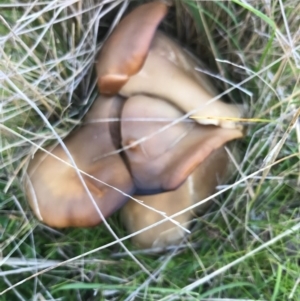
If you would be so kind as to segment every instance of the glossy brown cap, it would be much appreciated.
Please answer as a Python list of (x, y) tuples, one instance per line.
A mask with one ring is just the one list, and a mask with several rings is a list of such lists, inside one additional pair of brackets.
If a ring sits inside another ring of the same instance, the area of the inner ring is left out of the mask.
[[(94, 180), (82, 174), (84, 180), (95, 201), (105, 218), (109, 216), (126, 202), (128, 198), (120, 192), (97, 181), (98, 179), (128, 194), (133, 193), (134, 189), (130, 175), (120, 156), (117, 154), (94, 160), (98, 157), (114, 151), (116, 147), (111, 137), (111, 123), (98, 121), (105, 118), (117, 118), (123, 102), (119, 97), (107, 98), (102, 96), (97, 99), (91, 108), (85, 119), (86, 124), (74, 131), (64, 142), (72, 156), (78, 168), (84, 172), (94, 177)], [(53, 227), (72, 227), (79, 226), (84, 227), (96, 225), (102, 221), (96, 209), (83, 186), (74, 168), (39, 150), (30, 162), (25, 181), (25, 190), (31, 207), (38, 218), (45, 223)], [(51, 153), (66, 162), (71, 163), (62, 147), (58, 145), (53, 150), (49, 149)]]
[(97, 62), (97, 66), (98, 86), (100, 93), (108, 95), (115, 95), (127, 81), (130, 76), (137, 73), (141, 68), (144, 63), (154, 35), (159, 24), (166, 14), (168, 10), (168, 6), (161, 2), (156, 1), (139, 6), (135, 9), (124, 18), (121, 21), (116, 27), (109, 38), (105, 42), (99, 54)]
[[(219, 148), (229, 141), (242, 137), (243, 133), (237, 129), (226, 129), (210, 125), (206, 126), (200, 125), (192, 121), (178, 123), (170, 127), (166, 130), (162, 131), (162, 127), (168, 125), (172, 119), (174, 120), (182, 116), (182, 111), (165, 101), (151, 97), (141, 95), (132, 97), (125, 102), (122, 114), (121, 128), (122, 144), (126, 148), (126, 154), (133, 179), (136, 186), (141, 193), (150, 193), (173, 190), (180, 186), (195, 169), (202, 162), (215, 150)], [(137, 118), (152, 119), (151, 121), (138, 123), (133, 120)], [(167, 118), (167, 122), (156, 121), (152, 121), (156, 118)], [(139, 144), (135, 143), (141, 139), (143, 139)]]

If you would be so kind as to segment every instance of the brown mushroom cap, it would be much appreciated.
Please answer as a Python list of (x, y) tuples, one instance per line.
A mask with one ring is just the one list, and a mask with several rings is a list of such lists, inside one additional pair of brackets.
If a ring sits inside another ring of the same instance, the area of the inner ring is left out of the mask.
[(138, 72), (144, 63), (146, 57), (153, 37), (157, 27), (166, 14), (168, 9), (164, 3), (158, 1), (145, 4), (138, 7), (125, 17), (117, 26), (102, 48), (99, 55), (97, 64), (98, 86), (101, 94), (115, 95), (126, 82), (130, 76)]
[[(228, 157), (223, 147), (221, 147), (210, 154), (195, 170), (181, 186), (174, 191), (162, 193), (154, 195), (144, 196), (133, 196), (143, 202), (143, 204), (165, 213), (168, 217), (181, 211), (198, 202), (212, 194), (216, 187), (224, 178), (228, 165)], [(183, 229), (177, 226), (173, 223), (169, 221), (164, 222), (131, 238), (135, 244), (142, 248), (159, 247), (163, 248), (169, 245), (178, 244), (186, 234)], [(129, 200), (121, 210), (121, 218), (129, 233), (133, 233), (162, 220), (164, 217), (157, 213), (133, 200)], [(194, 214), (192, 210), (183, 213), (172, 219), (176, 221), (187, 228)], [(200, 205), (196, 211), (203, 215), (206, 211), (210, 202)]]
[(171, 62), (179, 68), (183, 70), (188, 76), (193, 78), (208, 94), (213, 95), (219, 94), (215, 87), (209, 79), (208, 76), (198, 71), (196, 68), (201, 68), (206, 69), (207, 67), (206, 65), (190, 52), (165, 34), (158, 30), (153, 38), (150, 51), (162, 57)]
[[(53, 157), (39, 150), (30, 162), (27, 172), (25, 187), (29, 202), (37, 217), (47, 224), (54, 227), (87, 226), (94, 226), (102, 220), (72, 166), (67, 165)], [(64, 142), (72, 156), (78, 168), (92, 176), (129, 194), (133, 193), (134, 187), (129, 173), (119, 154), (104, 157), (94, 162), (95, 158), (115, 150), (115, 146), (111, 136), (112, 123), (101, 122), (96, 123), (97, 119), (108, 118), (117, 118), (123, 102), (119, 97), (108, 98), (101, 96), (94, 103), (85, 119), (87, 123), (73, 132)], [(87, 176), (82, 174), (84, 180), (102, 214), (107, 217), (122, 206), (128, 199), (123, 194)], [(68, 156), (59, 144), (50, 153), (69, 163)]]
[(165, 123), (152, 121), (150, 122), (142, 122), (138, 124), (133, 119), (142, 117), (147, 119), (161, 118), (175, 119), (183, 115), (181, 111), (169, 103), (162, 100), (151, 97), (139, 95), (129, 98), (125, 103), (122, 113), (121, 129), (122, 143), (123, 147), (128, 147), (146, 136), (147, 139), (125, 150), (128, 161), (134, 182), (140, 193), (153, 193), (163, 191), (173, 190), (180, 186), (195, 169), (202, 162), (214, 151), (229, 141), (235, 139), (242, 137), (242, 132), (237, 129), (226, 129), (210, 125), (206, 126), (200, 125), (192, 121), (179, 123), (163, 131), (161, 129), (163, 125), (167, 125), (170, 121)]

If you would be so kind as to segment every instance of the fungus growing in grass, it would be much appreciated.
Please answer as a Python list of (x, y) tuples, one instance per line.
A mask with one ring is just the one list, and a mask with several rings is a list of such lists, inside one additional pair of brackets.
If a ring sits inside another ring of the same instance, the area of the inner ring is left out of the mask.
[[(129, 172), (119, 154), (108, 156), (94, 161), (95, 158), (113, 151), (120, 146), (114, 141), (120, 141), (116, 134), (120, 131), (113, 127), (119, 127), (118, 123), (98, 122), (105, 118), (118, 118), (123, 101), (118, 97), (109, 98), (100, 96), (93, 104), (84, 120), (85, 124), (74, 131), (64, 141), (78, 168), (82, 171), (82, 175), (87, 187), (105, 218), (121, 207), (127, 199), (123, 194), (101, 183), (97, 179), (115, 187), (125, 193), (132, 194), (134, 187)], [(48, 149), (51, 155), (39, 150), (30, 162), (25, 181), (25, 188), (29, 203), (38, 218), (45, 223), (54, 227), (87, 226), (94, 226), (101, 222), (99, 214), (78, 176), (75, 169), (70, 165), (70, 161), (62, 146), (58, 145), (53, 149)], [(66, 162), (62, 162), (53, 156), (57, 157)]]
[[(93, 105), (84, 120), (84, 125), (75, 130), (65, 139), (64, 143), (78, 168), (85, 183), (85, 187), (61, 145), (48, 149), (49, 153), (38, 151), (30, 162), (25, 179), (25, 188), (30, 204), (38, 218), (48, 225), (56, 227), (81, 226), (94, 226), (102, 221), (101, 215), (107, 217), (123, 205), (128, 199), (124, 194), (153, 194), (178, 189), (177, 192), (154, 197), (154, 204), (165, 199), (168, 205), (174, 197), (179, 208), (184, 208), (195, 199), (188, 184), (183, 184), (190, 175), (188, 183), (193, 182), (202, 191), (201, 198), (207, 196), (215, 188), (217, 175), (222, 174), (226, 164), (215, 164), (219, 148), (229, 141), (243, 136), (241, 130), (234, 121), (218, 119), (219, 117), (239, 117), (241, 111), (237, 106), (226, 104), (220, 100), (206, 104), (217, 93), (205, 76), (195, 71), (198, 61), (161, 33), (155, 31), (158, 25), (167, 12), (167, 6), (160, 2), (153, 2), (139, 7), (123, 19), (105, 43), (99, 55), (97, 66), (99, 91), (109, 96), (100, 96)], [(201, 108), (201, 118), (194, 121), (190, 119), (170, 125), (170, 120), (180, 119), (186, 113)], [(121, 122), (108, 122), (110, 118), (121, 118)], [(158, 216), (146, 213), (150, 220), (156, 220)], [(154, 121), (155, 118), (168, 119), (165, 123)], [(190, 220), (190, 215), (185, 215), (181, 222)], [(130, 222), (125, 222), (130, 230), (135, 228)], [(142, 118), (146, 122), (136, 123), (136, 118)], [(168, 223), (158, 229), (169, 229)], [(130, 203), (127, 208), (133, 208), (136, 204)], [(118, 151), (121, 147), (125, 149), (122, 154)], [(206, 119), (209, 115), (217, 119)], [(177, 240), (169, 237), (167, 241)], [(182, 235), (172, 234), (175, 238)], [(199, 172), (202, 175), (197, 182)], [(134, 212), (140, 212), (138, 207)], [(129, 211), (128, 218), (132, 219)]]
[(241, 111), (238, 105), (228, 104), (219, 99), (211, 100), (218, 94), (204, 75), (195, 70), (200, 64), (195, 58), (176, 43), (161, 33), (156, 31), (158, 25), (167, 12), (167, 7), (159, 2), (154, 2), (139, 7), (126, 16), (115, 29), (105, 43), (98, 57), (97, 66), (98, 85), (100, 93), (107, 94), (119, 94), (125, 97), (142, 94), (146, 94), (169, 101), (180, 108), (186, 113), (191, 112), (202, 117), (197, 119), (197, 123), (218, 125), (225, 128), (234, 128), (239, 127), (235, 121), (223, 119), (221, 117), (240, 117)]

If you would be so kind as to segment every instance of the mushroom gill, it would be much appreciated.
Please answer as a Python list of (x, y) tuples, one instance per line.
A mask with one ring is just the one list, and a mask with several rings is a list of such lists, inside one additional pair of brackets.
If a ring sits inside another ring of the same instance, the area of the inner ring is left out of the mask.
[[(78, 128), (67, 137), (64, 142), (79, 169), (84, 172), (82, 176), (87, 186), (103, 216), (107, 217), (122, 206), (127, 200), (126, 196), (110, 187), (105, 185), (97, 180), (107, 183), (128, 194), (133, 194), (134, 187), (129, 173), (120, 156), (116, 154), (93, 161), (97, 157), (111, 152), (116, 149), (111, 134), (112, 123), (98, 122), (102, 119), (118, 118), (123, 102), (120, 97), (109, 98), (100, 96), (94, 103), (86, 116), (84, 125)], [(101, 222), (101, 218), (83, 186), (74, 168), (70, 164), (70, 159), (59, 144), (53, 150), (49, 149), (50, 154), (40, 151), (35, 154), (28, 167), (25, 179), (25, 189), (30, 205), (38, 218), (48, 225), (55, 227), (86, 226), (93, 226)], [(119, 126), (116, 122), (113, 126)], [(58, 157), (61, 161), (51, 155)], [(87, 174), (93, 177), (91, 179)]]

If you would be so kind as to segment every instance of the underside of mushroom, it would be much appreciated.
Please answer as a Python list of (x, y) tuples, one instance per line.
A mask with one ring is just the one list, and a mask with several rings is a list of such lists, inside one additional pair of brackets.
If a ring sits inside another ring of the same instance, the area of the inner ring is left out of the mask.
[[(192, 59), (188, 52), (184, 52), (182, 48), (177, 44), (160, 32), (157, 32), (152, 42), (152, 47), (150, 48), (144, 64), (138, 73), (130, 77), (124, 86), (120, 89), (119, 94), (125, 97), (142, 94), (150, 95), (162, 99), (166, 100), (178, 107), (184, 112), (199, 116), (196, 120), (198, 123), (206, 125), (218, 125), (224, 128), (238, 128), (239, 126), (234, 119), (240, 117), (242, 113), (241, 107), (236, 105), (226, 103), (217, 97), (218, 94), (211, 84), (208, 84), (208, 79), (202, 74), (196, 72), (194, 68), (199, 67), (199, 63)], [(193, 69), (187, 66), (193, 66)]]
[(167, 11), (167, 6), (160, 2), (153, 2), (141, 6), (126, 16), (115, 29), (104, 45), (98, 57), (97, 66), (98, 85), (100, 93), (109, 95), (118, 94), (127, 97), (144, 94), (163, 99), (177, 106), (188, 114), (199, 115), (196, 121), (201, 124), (219, 125), (224, 128), (241, 128), (235, 119), (242, 115), (242, 107), (224, 102), (219, 98), (216, 90), (205, 75), (195, 70), (203, 64), (178, 44), (156, 29)]

